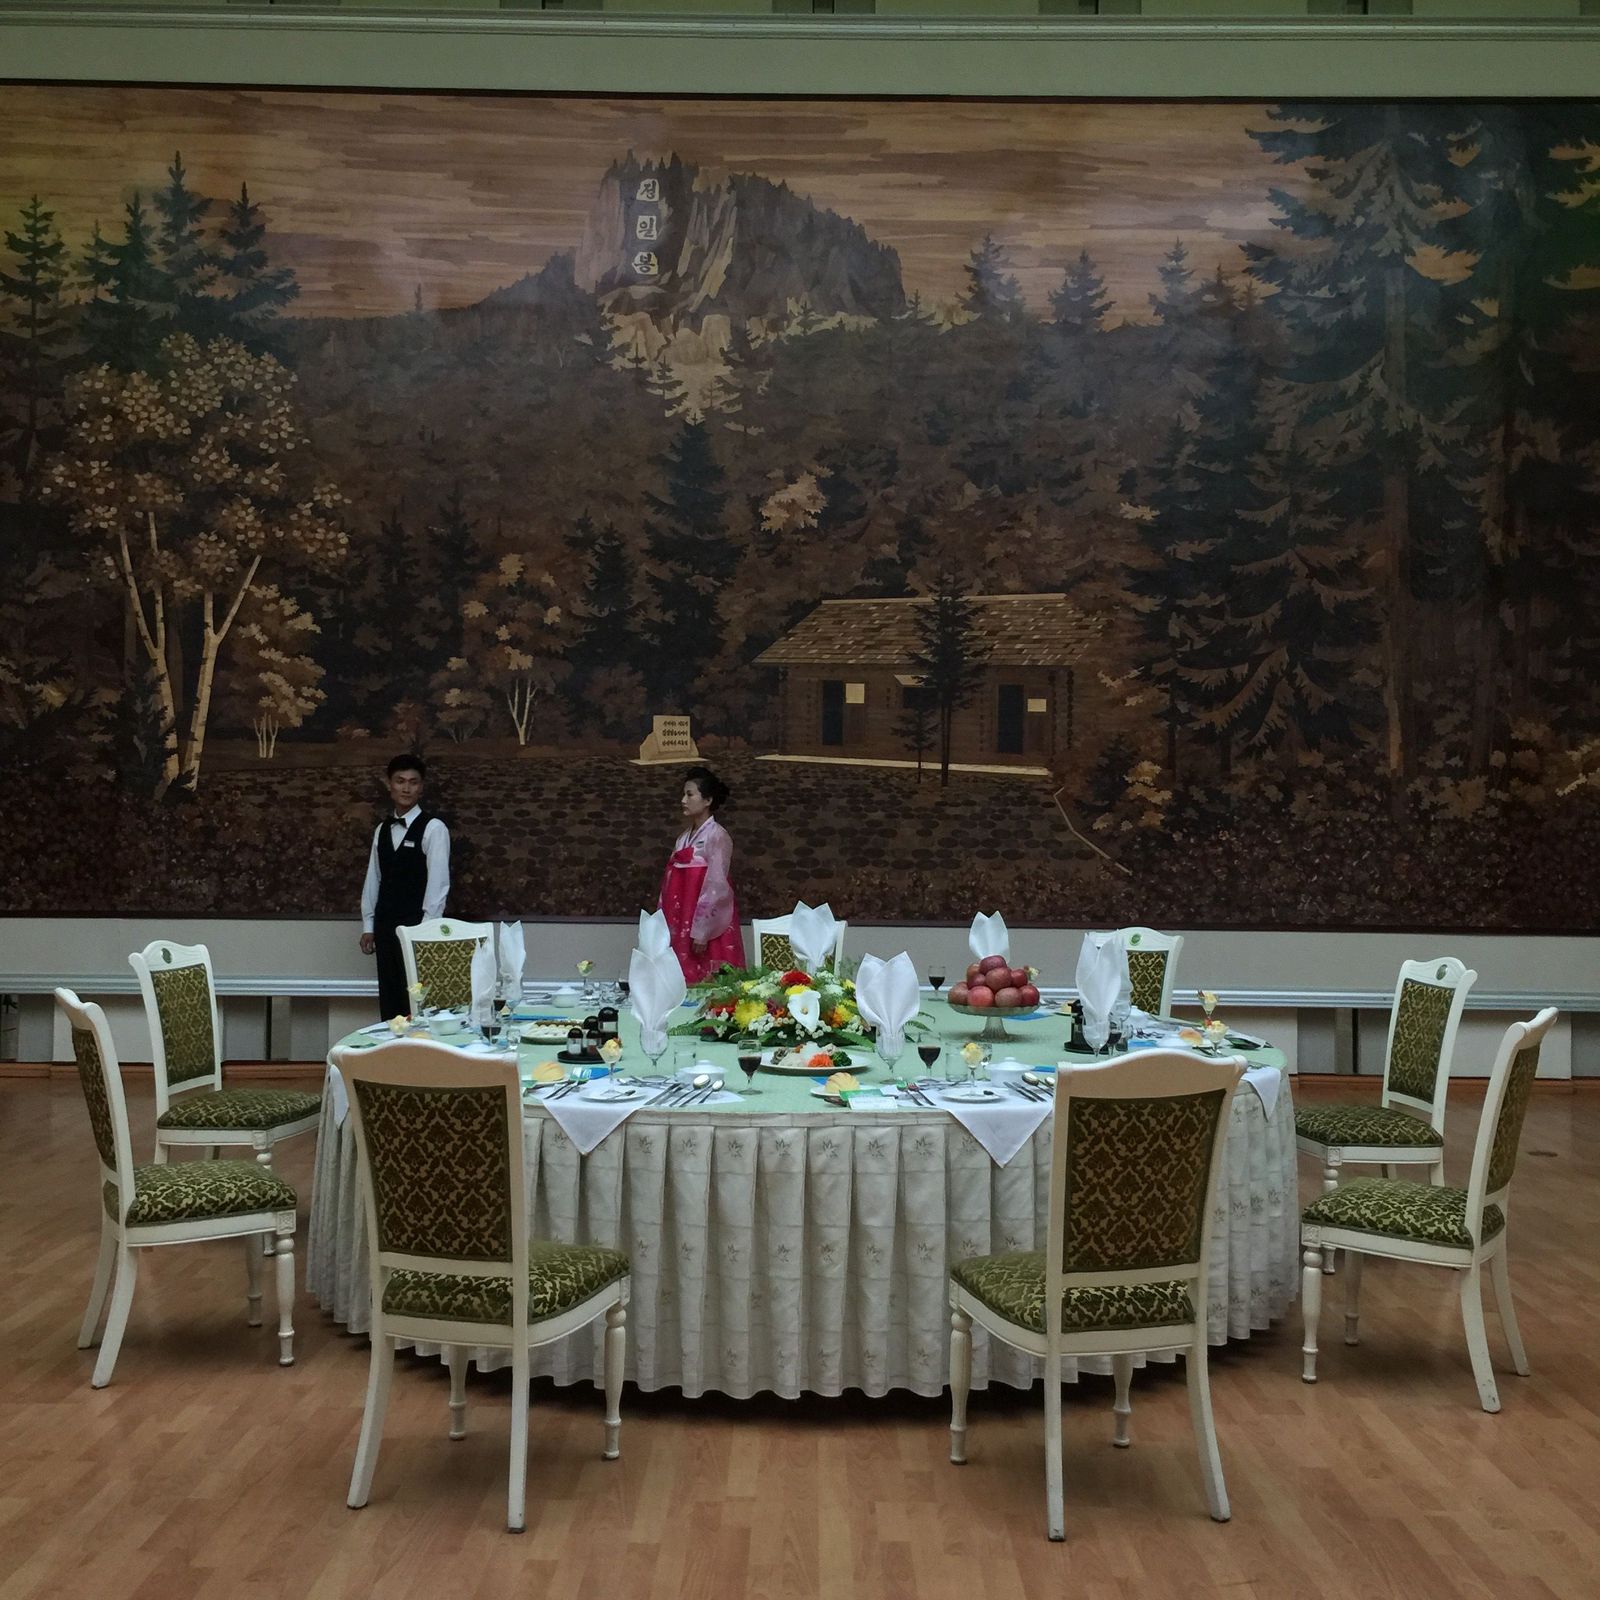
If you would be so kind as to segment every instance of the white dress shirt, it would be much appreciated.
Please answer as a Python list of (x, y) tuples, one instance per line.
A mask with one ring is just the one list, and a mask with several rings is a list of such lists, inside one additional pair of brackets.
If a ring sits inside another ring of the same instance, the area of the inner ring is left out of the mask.
[[(432, 817), (422, 835), (421, 845), (427, 864), (427, 882), (423, 911), (424, 921), (443, 916), (450, 885), (449, 864), (450, 841), (447, 826), (437, 817)], [(375, 828), (361, 900), (363, 931), (369, 933), (373, 931), (380, 879), (378, 852), (379, 829), (391, 828), (391, 842), (396, 848), (422, 809), (416, 804), (401, 817), (386, 819)]]

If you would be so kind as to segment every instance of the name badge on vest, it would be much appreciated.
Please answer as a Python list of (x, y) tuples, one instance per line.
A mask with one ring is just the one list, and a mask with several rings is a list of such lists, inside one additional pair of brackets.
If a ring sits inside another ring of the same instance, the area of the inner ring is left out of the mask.
[(402, 842), (402, 848), (417, 848), (417, 843), (413, 840), (408, 839)]

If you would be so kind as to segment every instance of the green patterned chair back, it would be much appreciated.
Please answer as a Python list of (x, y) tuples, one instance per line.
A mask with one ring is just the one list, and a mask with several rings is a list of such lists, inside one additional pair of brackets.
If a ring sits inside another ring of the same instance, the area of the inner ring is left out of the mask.
[(1546, 1008), (1529, 1021), (1513, 1023), (1504, 1035), (1491, 1073), (1476, 1145), (1469, 1188), (1469, 1219), (1477, 1215), (1475, 1208), (1498, 1197), (1511, 1183), (1516, 1167), (1521, 1136), (1537, 1070), (1542, 1042), (1557, 1015), (1555, 1008)]
[(1129, 950), (1128, 955), (1131, 1005), (1154, 1015), (1160, 1013), (1169, 952), (1164, 951), (1147, 951)]
[(418, 940), (414, 945), (417, 979), (427, 990), (427, 1004), (438, 1007), (455, 1007), (471, 1004), (471, 967), (478, 940), (474, 939)]
[(171, 1095), (193, 1090), (220, 1088), (220, 1057), (214, 989), (209, 953), (205, 946), (187, 946), (159, 939), (128, 958), (140, 984), (151, 1040), (156, 1079), (158, 1114), (166, 1111)]
[[(757, 960), (760, 965), (781, 970), (803, 966), (795, 950), (789, 934), (791, 918), (753, 919), (752, 930)], [(834, 948), (821, 964), (828, 969), (838, 969), (844, 934), (848, 924), (840, 921), (838, 936)]]
[(1220, 1083), (1192, 1093), (1130, 1094), (1114, 1097), (1071, 1093), (1064, 1125), (1059, 1117), (1056, 1137), (1063, 1139), (1061, 1270), (1067, 1275), (1162, 1271), (1173, 1277), (1202, 1262), (1219, 1129), (1232, 1087)]
[(526, 1244), (519, 1085), (515, 1063), (475, 1061), (437, 1044), (403, 1041), (367, 1051), (340, 1051), (335, 1059), (348, 1082), (374, 1258), (395, 1265), (416, 1258), (449, 1263), (452, 1272), (493, 1269), (503, 1275)]
[(1183, 935), (1167, 935), (1153, 929), (1142, 927), (1128, 927), (1118, 931), (1127, 956), (1131, 1005), (1156, 1016), (1168, 1012), (1178, 956), (1183, 942)]
[(123, 1194), (131, 1193), (132, 1155), (126, 1108), (119, 1065), (102, 1008), (94, 1004), (84, 1004), (74, 992), (60, 987), (54, 991), (57, 1004), (68, 1020), (78, 1075), (103, 1176)]
[(1433, 1115), (1435, 1128), (1441, 1126), (1455, 1038), (1464, 1001), (1477, 975), (1454, 958), (1442, 958), (1402, 964), (1392, 1009), (1384, 1085), (1384, 1105), (1397, 1098)]

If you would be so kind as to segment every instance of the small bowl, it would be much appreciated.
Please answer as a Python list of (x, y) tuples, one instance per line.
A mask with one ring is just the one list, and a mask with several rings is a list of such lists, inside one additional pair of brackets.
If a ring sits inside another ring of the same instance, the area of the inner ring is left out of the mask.
[(1048, 1070), (1007, 1058), (1009, 1059), (990, 1061), (987, 1066), (987, 1073), (990, 1078), (997, 1081), (1020, 1081), (1024, 1073)]

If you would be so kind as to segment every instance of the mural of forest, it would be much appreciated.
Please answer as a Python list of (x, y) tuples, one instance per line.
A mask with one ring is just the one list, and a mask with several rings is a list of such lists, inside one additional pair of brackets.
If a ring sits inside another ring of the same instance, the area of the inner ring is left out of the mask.
[[(654, 715), (678, 710), (728, 779), (745, 912), (780, 913), (802, 894), (856, 920), (963, 920), (998, 903), (1017, 922), (1577, 930), (1594, 927), (1600, 859), (1600, 106), (1594, 103), (1060, 104), (498, 98), (19, 86), (0, 99), (0, 749), (7, 787), (0, 871), (7, 911), (352, 916), (386, 756), (421, 747), (455, 835), (459, 914), (630, 915), (653, 891), (675, 824), (676, 771), (632, 762)], [(930, 596), (895, 681), (907, 690), (878, 765), (766, 759), (794, 747), (779, 668), (757, 661), (825, 602)], [(1070, 721), (1032, 776), (942, 764), (940, 731), (987, 705), (985, 597), (1064, 596), (1075, 624)]]

